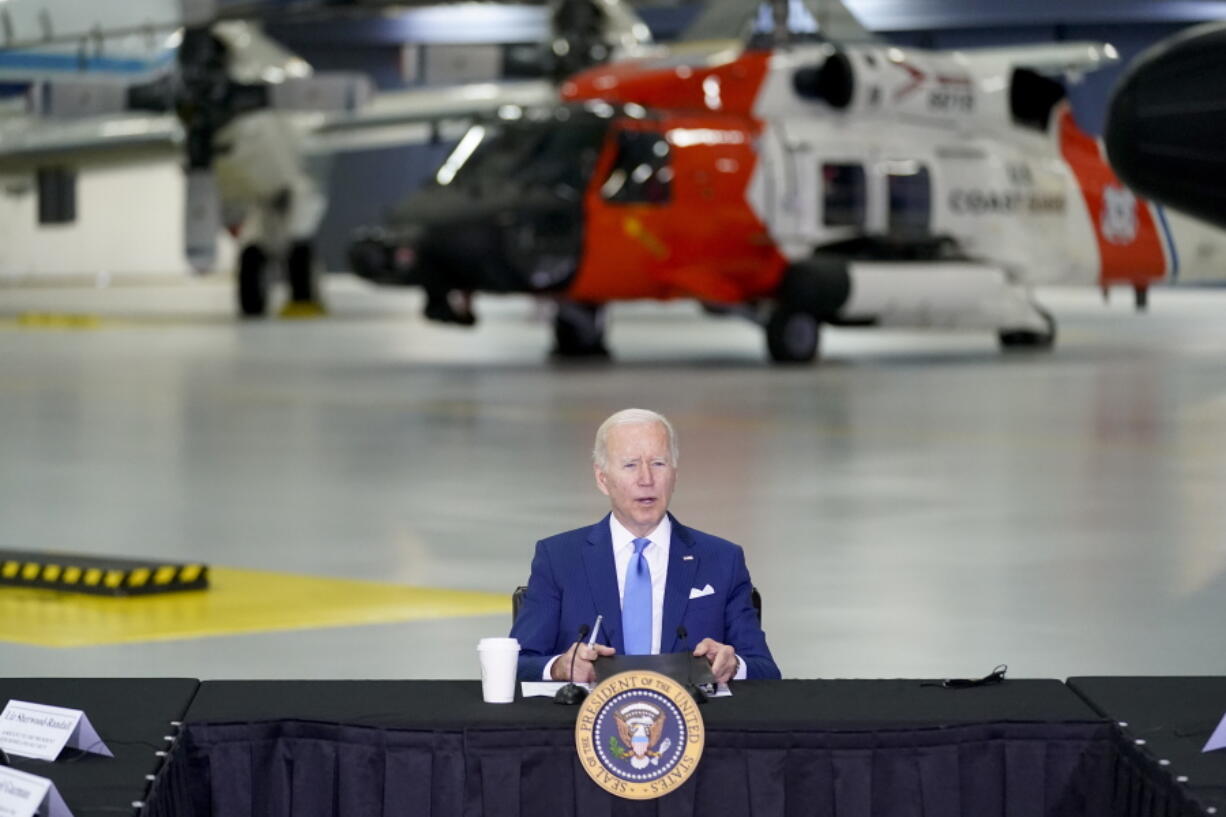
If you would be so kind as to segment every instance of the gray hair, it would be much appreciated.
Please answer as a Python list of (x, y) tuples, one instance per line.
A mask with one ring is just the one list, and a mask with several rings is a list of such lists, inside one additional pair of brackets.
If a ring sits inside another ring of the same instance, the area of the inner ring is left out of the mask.
[(605, 420), (597, 430), (593, 452), (593, 463), (603, 471), (608, 465), (607, 438), (612, 429), (617, 426), (659, 423), (665, 430), (668, 440), (671, 463), (675, 468), (679, 460), (679, 449), (677, 436), (670, 422), (662, 414), (646, 409), (630, 408), (616, 412)]

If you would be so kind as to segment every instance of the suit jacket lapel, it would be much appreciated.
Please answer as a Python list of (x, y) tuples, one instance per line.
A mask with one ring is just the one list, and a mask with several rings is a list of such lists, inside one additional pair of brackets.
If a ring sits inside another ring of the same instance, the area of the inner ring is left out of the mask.
[(589, 584), (590, 595), (594, 602), (598, 613), (603, 617), (602, 634), (598, 641), (614, 647), (618, 654), (624, 653), (624, 644), (622, 635), (620, 597), (616, 582), (617, 575), (614, 560), (609, 522), (607, 516), (590, 529), (582, 553)]
[[(689, 595), (698, 566), (698, 557), (691, 533), (670, 514), (672, 530), (661, 630), (661, 652), (667, 653), (678, 650), (677, 628), (682, 621), (689, 599)], [(692, 634), (688, 634), (686, 646), (692, 650), (695, 645)]]

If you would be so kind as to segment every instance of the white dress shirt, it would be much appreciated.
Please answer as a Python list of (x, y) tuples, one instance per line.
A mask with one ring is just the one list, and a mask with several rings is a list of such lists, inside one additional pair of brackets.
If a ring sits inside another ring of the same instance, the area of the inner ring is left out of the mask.
[[(651, 572), (652, 588), (652, 654), (660, 654), (662, 641), (662, 621), (672, 529), (671, 521), (667, 513), (656, 528), (645, 537), (651, 543), (642, 550)], [(634, 551), (633, 540), (637, 537), (620, 523), (614, 514), (609, 514), (609, 520), (619, 600), (624, 598), (625, 580)], [(737, 654), (737, 670), (733, 678), (741, 681), (747, 677), (747, 665), (741, 657)], [(543, 680), (552, 680), (552, 666), (559, 656), (555, 656), (544, 667)], [(697, 644), (688, 644), (691, 650)], [(620, 629), (620, 621), (616, 624)]]

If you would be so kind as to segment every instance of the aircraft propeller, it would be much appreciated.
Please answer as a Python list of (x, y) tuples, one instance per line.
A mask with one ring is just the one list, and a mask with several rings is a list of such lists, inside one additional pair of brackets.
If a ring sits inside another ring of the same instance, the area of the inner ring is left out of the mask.
[(185, 30), (177, 54), (176, 71), (153, 82), (128, 88), (128, 109), (156, 112), (173, 112), (183, 126), (185, 157), (185, 251), (190, 264), (198, 272), (210, 271), (216, 260), (216, 237), (221, 225), (220, 195), (214, 169), (217, 156), (226, 149), (217, 139), (221, 131), (240, 116), (262, 110), (329, 112), (350, 109), (370, 96), (370, 80), (361, 74), (325, 74), (249, 82), (234, 78), (231, 62), (235, 51), (214, 26), (195, 26)]

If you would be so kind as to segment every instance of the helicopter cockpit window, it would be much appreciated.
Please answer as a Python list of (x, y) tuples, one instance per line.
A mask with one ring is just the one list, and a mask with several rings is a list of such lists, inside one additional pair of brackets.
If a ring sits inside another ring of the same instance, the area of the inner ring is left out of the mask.
[(608, 125), (605, 120), (588, 120), (572, 121), (548, 128), (535, 145), (518, 175), (526, 181), (550, 187), (556, 191), (564, 188), (578, 198), (586, 187), (599, 155)]
[(590, 117), (560, 116), (565, 111), (559, 110), (558, 115), (543, 118), (484, 122), (471, 127), (439, 170), (435, 180), (440, 184), (497, 184), (505, 182), (546, 186), (559, 191), (568, 190), (577, 198), (585, 188), (599, 154), (608, 126), (607, 121)]
[(616, 158), (601, 188), (602, 197), (609, 202), (625, 204), (665, 204), (671, 199), (671, 184), (673, 173), (670, 160), (671, 150), (665, 138), (659, 133), (640, 131), (623, 131), (618, 134)]
[(823, 214), (823, 224), (829, 227), (863, 227), (866, 219), (866, 175), (863, 166), (856, 164), (830, 164), (822, 164)]

